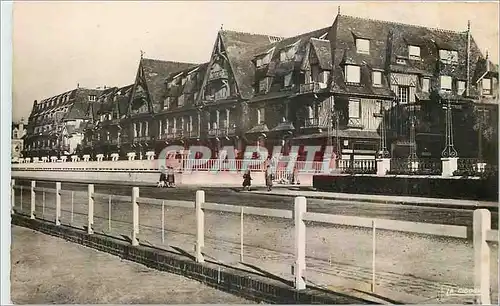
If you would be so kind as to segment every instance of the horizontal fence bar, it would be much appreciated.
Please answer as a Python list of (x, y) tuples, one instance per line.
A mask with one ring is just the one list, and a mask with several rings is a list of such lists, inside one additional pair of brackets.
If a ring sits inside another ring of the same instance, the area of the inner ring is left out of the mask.
[(161, 206), (163, 202), (163, 204), (169, 206), (173, 206), (187, 208), (194, 208), (194, 201), (171, 200), (158, 199), (143, 197), (138, 197), (136, 201), (140, 204), (156, 205)]
[(111, 194), (97, 193), (93, 193), (94, 198), (98, 198), (103, 199), (101, 198), (109, 199), (110, 195), (111, 196), (113, 200), (122, 201), (127, 202), (132, 200), (132, 198), (131, 196), (117, 195)]
[(491, 242), (499, 242), (499, 230), (488, 230), (486, 233), (486, 241)]
[(51, 193), (56, 193), (56, 189), (54, 188), (39, 187), (35, 187), (34, 190), (35, 191)]
[[(252, 207), (244, 206), (244, 211), (246, 215), (255, 215), (280, 218), (291, 219), (293, 215), (292, 211), (286, 210), (274, 209), (266, 208)], [(208, 210), (229, 212), (236, 213), (241, 213), (242, 206), (224, 204), (212, 203), (203, 203), (201, 208)]]
[(372, 220), (375, 220), (377, 225), (377, 229), (381, 229), (388, 230), (441, 236), (460, 238), (467, 238), (467, 227), (463, 226), (436, 224), (394, 220), (378, 219), (349, 216), (334, 215), (318, 213), (306, 212), (303, 218), (307, 221), (335, 224), (339, 225), (352, 226), (371, 228), (372, 226)]

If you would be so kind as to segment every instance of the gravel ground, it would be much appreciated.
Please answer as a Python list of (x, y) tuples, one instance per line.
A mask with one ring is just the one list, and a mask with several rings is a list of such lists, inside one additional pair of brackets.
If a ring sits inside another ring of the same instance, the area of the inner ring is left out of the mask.
[(107, 303), (120, 304), (192, 304), (211, 303), (248, 304), (252, 302), (206, 286), (196, 281), (176, 275), (154, 270), (132, 262), (122, 260), (117, 257), (30, 230), (22, 227), (12, 226), (11, 271), (11, 299), (16, 304), (103, 304)]
[[(433, 303), (450, 301), (437, 299), (448, 288), (473, 288), (473, 250), (471, 241), (388, 231), (377, 230), (376, 272), (376, 287), (421, 297), (420, 301)], [(239, 262), (240, 248), (240, 222), (239, 215), (215, 212), (205, 212), (205, 252), (208, 258), (243, 268), (270, 273), (286, 279), (292, 279), (290, 268), (294, 261), (293, 254), (293, 221), (253, 216), (244, 216), (244, 264)], [(372, 247), (372, 235), (369, 230), (351, 227), (331, 226), (308, 224), (306, 233), (307, 278), (310, 283), (325, 286), (335, 284), (347, 287), (353, 287), (352, 283), (371, 283)], [(140, 242), (172, 249), (182, 253), (193, 254), (195, 235), (195, 210), (165, 206), (165, 244), (161, 238), (161, 207), (141, 204), (140, 213)], [(103, 199), (95, 201), (95, 215), (103, 218), (95, 218), (94, 231), (118, 236), (131, 234), (131, 204), (127, 202), (112, 201), (111, 212), (111, 229), (109, 229), (108, 201)], [(76, 192), (74, 199), (74, 213), (73, 226), (81, 227), (86, 225), (86, 192)], [(492, 245), (491, 282), (493, 292), (493, 301), (498, 300), (498, 262), (492, 259), (498, 258), (498, 245)], [(62, 222), (68, 224), (71, 219), (70, 196), (64, 195), (62, 201)], [(53, 220), (53, 194), (46, 194), (45, 219)], [(37, 215), (41, 216), (43, 208), (40, 197), (37, 197)], [(473, 297), (461, 297), (457, 302), (470, 302)], [(27, 209), (27, 200), (22, 208)]]

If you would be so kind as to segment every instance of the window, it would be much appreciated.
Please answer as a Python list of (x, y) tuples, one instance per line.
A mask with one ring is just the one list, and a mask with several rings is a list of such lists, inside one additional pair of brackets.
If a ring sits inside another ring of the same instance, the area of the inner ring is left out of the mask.
[(159, 120), (158, 123), (158, 136), (161, 137), (162, 135), (162, 120)]
[(457, 91), (458, 95), (462, 95), (465, 91), (466, 87), (466, 83), (467, 82), (458, 80), (457, 83)]
[(379, 71), (375, 71), (372, 73), (373, 77), (373, 86), (377, 86), (378, 87), (382, 86), (382, 73)]
[(423, 78), (422, 81), (422, 92), (429, 92), (430, 84), (430, 82), (429, 78)]
[(269, 79), (265, 78), (259, 81), (259, 92), (267, 92), (268, 86), (268, 80)]
[(482, 91), (484, 95), (490, 95), (491, 93), (491, 79), (483, 79), (482, 82)]
[(356, 39), (356, 44), (357, 52), (360, 53), (369, 54), (370, 41), (366, 39)]
[(454, 64), (458, 63), (458, 53), (457, 51), (445, 50), (439, 50), (439, 53), (440, 59), (443, 63), (450, 64)]
[(347, 65), (345, 69), (345, 72), (346, 82), (351, 83), (360, 83), (360, 68), (359, 66)]
[(13, 132), (13, 138), (16, 139), (18, 138), (18, 131), (16, 130), (14, 131)]
[(448, 76), (441, 76), (440, 79), (441, 86), (441, 90), (451, 91), (452, 89), (452, 77)]
[(399, 103), (401, 104), (405, 104), (409, 102), (409, 87), (403, 86), (399, 86), (398, 89), (398, 95)]
[(349, 118), (360, 118), (360, 100), (356, 100), (353, 99), (349, 100)]
[(260, 124), (264, 124), (265, 120), (265, 110), (264, 108), (261, 108), (257, 109), (257, 123)]
[(228, 97), (229, 95), (229, 91), (227, 86), (222, 86), (219, 90), (215, 92), (215, 98), (216, 100), (220, 99), (224, 99)]
[(402, 58), (399, 58), (396, 60), (397, 64), (406, 65), (406, 60)]
[(168, 109), (170, 104), (170, 101), (171, 97), (167, 97), (166, 99), (165, 97), (164, 103), (164, 107), (162, 108), (167, 109)]
[(184, 104), (185, 96), (186, 95), (182, 94), (178, 97), (178, 101), (177, 105), (178, 107), (182, 107)]
[(96, 96), (94, 95), (89, 95), (89, 101), (93, 101), (91, 102), (96, 101)]
[(321, 79), (320, 82), (327, 84), (329, 79), (330, 73), (329, 71), (323, 71), (321, 75)]
[(285, 75), (284, 80), (284, 87), (286, 88), (292, 86), (292, 73), (288, 73), (290, 74)]
[(420, 47), (416, 46), (409, 45), (409, 58), (415, 60), (419, 60), (420, 58)]
[(268, 54), (261, 56), (256, 60), (256, 66), (259, 67), (269, 64), (270, 60), (270, 55), (268, 52)]

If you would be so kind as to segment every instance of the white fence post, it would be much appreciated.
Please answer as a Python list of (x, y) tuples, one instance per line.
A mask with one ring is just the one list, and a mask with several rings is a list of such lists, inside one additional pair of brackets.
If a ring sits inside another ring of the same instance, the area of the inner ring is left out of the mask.
[(306, 238), (305, 236), (306, 232), (306, 228), (305, 224), (303, 220), (303, 214), (307, 211), (306, 198), (304, 197), (296, 197), (294, 205), (295, 235), (295, 265), (294, 269), (295, 283), (295, 289), (300, 290), (306, 289), (305, 275), (304, 277), (306, 268), (305, 255)]
[(200, 263), (204, 263), (204, 258), (202, 253), (202, 249), (204, 246), (204, 212), (202, 206), (205, 201), (205, 194), (203, 190), (198, 190), (196, 193), (195, 209), (196, 211), (196, 243), (195, 248), (196, 258), (196, 262)]
[(11, 214), (14, 214), (15, 200), (15, 179), (11, 179)]
[(88, 187), (88, 222), (87, 227), (88, 225), (87, 232), (89, 234), (93, 234), (93, 227), (94, 219), (93, 221), (94, 209), (94, 186), (93, 184), (89, 184)]
[(376, 221), (374, 220), (372, 220), (372, 287), (371, 289), (373, 293), (375, 293), (376, 281)]
[(139, 187), (133, 187), (132, 192), (132, 205), (133, 217), (132, 240), (132, 245), (134, 246), (138, 246), (139, 244), (139, 240), (138, 242), (137, 236), (139, 232), (139, 207), (137, 199), (139, 198)]
[(56, 199), (56, 216), (55, 221), (56, 225), (60, 225), (61, 224), (60, 220), (61, 214), (61, 182), (56, 182), (56, 195), (55, 193)]
[(478, 209), (474, 211), (473, 218), (473, 234), (474, 256), (474, 278), (475, 292), (478, 294), (479, 304), (487, 305), (491, 304), (490, 297), (490, 250), (486, 238), (486, 234), (491, 228), (491, 214), (489, 210), (485, 209)]
[(240, 223), (240, 262), (244, 263), (244, 206), (241, 206)]
[(31, 219), (35, 219), (35, 198), (36, 196), (35, 191), (36, 181), (31, 181), (31, 202), (30, 213), (30, 217)]

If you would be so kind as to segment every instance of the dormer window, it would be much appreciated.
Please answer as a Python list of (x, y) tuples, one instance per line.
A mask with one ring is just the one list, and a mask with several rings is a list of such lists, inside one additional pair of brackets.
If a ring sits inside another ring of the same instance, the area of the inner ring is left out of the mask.
[(360, 83), (360, 68), (359, 66), (351, 65), (346, 65), (345, 68), (345, 79), (347, 83)]
[(454, 64), (458, 63), (458, 53), (457, 51), (447, 50), (439, 50), (440, 61), (446, 64)]
[(261, 93), (265, 93), (268, 89), (268, 78), (265, 78), (259, 81), (259, 92)]
[(430, 86), (430, 79), (428, 78), (423, 78), (422, 81), (422, 86), (421, 88), (422, 92), (429, 92)]
[(482, 91), (483, 95), (491, 95), (491, 79), (484, 78), (483, 80), (482, 78)]
[(440, 86), (441, 90), (446, 91), (451, 91), (452, 89), (452, 77), (450, 76), (441, 76), (440, 79)]
[(96, 101), (96, 95), (89, 95), (88, 99), (89, 97), (89, 101), (93, 102)]
[(294, 60), (295, 55), (297, 50), (297, 48), (299, 41), (298, 41), (293, 44), (288, 46), (287, 46), (280, 51), (280, 61), (283, 62), (290, 61)]
[(396, 62), (397, 64), (406, 65), (406, 60), (403, 58), (397, 58)]
[(370, 52), (370, 41), (366, 39), (363, 39), (359, 38), (357, 39), (356, 40), (356, 45), (357, 53), (369, 54)]
[(286, 88), (292, 86), (293, 82), (292, 84), (292, 74), (291, 72), (286, 75), (285, 74), (284, 81), (284, 87)]
[(372, 75), (373, 81), (373, 86), (377, 87), (381, 87), (382, 85), (382, 72), (378, 71), (373, 71)]
[(409, 45), (411, 46), (407, 47), (409, 48), (409, 59), (416, 60), (420, 60), (420, 47), (416, 46)]
[(269, 52), (256, 58), (256, 67), (261, 67), (265, 65), (269, 64), (271, 57), (271, 52), (272, 50), (269, 51)]
[(458, 80), (457, 83), (457, 93), (458, 95), (462, 95), (465, 91), (466, 87), (466, 82), (464, 81)]

